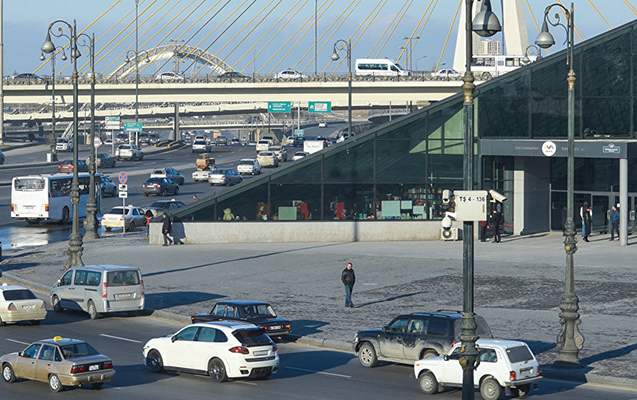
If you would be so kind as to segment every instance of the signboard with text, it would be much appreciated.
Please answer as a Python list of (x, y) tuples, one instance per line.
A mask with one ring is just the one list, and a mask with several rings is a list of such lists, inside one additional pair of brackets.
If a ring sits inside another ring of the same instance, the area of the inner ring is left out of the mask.
[(106, 117), (105, 120), (105, 129), (110, 130), (120, 130), (121, 128), (121, 124), (120, 117)]
[(142, 132), (142, 123), (140, 122), (125, 122), (124, 125), (124, 131), (127, 132)]
[(475, 190), (471, 191), (461, 190), (454, 190), (455, 204), (456, 220), (461, 221), (487, 221), (487, 214), (488, 206), (487, 191), (483, 190)]
[(311, 113), (331, 113), (331, 102), (308, 102), (308, 112)]
[(284, 101), (280, 102), (268, 102), (268, 112), (273, 113), (287, 113), (291, 112), (291, 102), (287, 101)]

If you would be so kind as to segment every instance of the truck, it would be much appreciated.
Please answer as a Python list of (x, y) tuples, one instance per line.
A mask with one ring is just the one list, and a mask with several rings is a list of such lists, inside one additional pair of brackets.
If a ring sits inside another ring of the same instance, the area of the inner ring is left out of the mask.
[(322, 150), (325, 148), (325, 141), (323, 140), (305, 140), (303, 144), (303, 150), (309, 154), (312, 154)]
[(215, 158), (210, 157), (208, 153), (204, 153), (199, 156), (196, 160), (196, 164), (197, 170), (192, 173), (192, 177), (195, 182), (208, 182), (208, 180), (210, 173), (216, 170)]

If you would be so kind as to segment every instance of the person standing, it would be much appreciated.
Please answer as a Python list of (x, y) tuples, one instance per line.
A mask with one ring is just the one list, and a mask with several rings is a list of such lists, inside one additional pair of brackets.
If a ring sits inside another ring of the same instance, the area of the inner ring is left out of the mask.
[[(585, 214), (586, 210), (590, 208), (588, 202), (584, 202), (582, 207), (580, 209), (580, 215), (582, 222), (582, 236), (583, 238), (587, 238), (585, 219)], [(591, 221), (592, 219), (592, 210), (591, 212)]]
[(164, 242), (163, 246), (168, 246), (169, 244), (173, 245), (173, 241), (168, 235), (173, 232), (172, 231), (172, 223), (170, 218), (167, 214), (165, 211), (162, 216), (163, 216), (162, 232), (164, 240)]
[(146, 226), (147, 228), (146, 238), (149, 238), (149, 233), (150, 223), (151, 219), (152, 221), (153, 215), (152, 211), (148, 210), (145, 213)]
[(619, 211), (616, 205), (613, 205), (612, 208), (610, 215), (611, 227), (611, 236), (610, 240), (613, 241), (615, 232), (617, 232), (618, 240), (619, 238), (619, 230), (618, 230), (620, 218)]
[(500, 212), (499, 207), (496, 206), (493, 211), (492, 218), (493, 223), (494, 235), (493, 243), (500, 243), (501, 241), (501, 235), (500, 226), (503, 222), (503, 215), (501, 211)]
[(592, 211), (589, 204), (585, 202), (585, 206), (583, 216), (584, 236), (583, 240), (587, 242), (589, 242), (588, 237), (590, 236), (592, 227)]
[(355, 273), (352, 267), (352, 263), (348, 263), (346, 267), (343, 271), (341, 277), (342, 283), (344, 284), (346, 297), (345, 300), (345, 307), (355, 308), (353, 302), (352, 304), (351, 296), (355, 282)]

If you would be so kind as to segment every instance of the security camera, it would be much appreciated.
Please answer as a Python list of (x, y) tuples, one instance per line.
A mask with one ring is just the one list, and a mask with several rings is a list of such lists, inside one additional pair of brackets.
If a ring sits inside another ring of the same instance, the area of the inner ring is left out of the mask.
[(507, 200), (507, 197), (500, 193), (496, 191), (491, 189), (490, 191), (489, 189), (489, 193), (494, 200), (501, 203)]
[(452, 224), (452, 219), (448, 216), (446, 215), (442, 220), (441, 224), (443, 229), (445, 230), (449, 230), (451, 228)]
[(442, 199), (443, 204), (448, 204), (452, 195), (452, 191), (450, 190), (443, 190)]

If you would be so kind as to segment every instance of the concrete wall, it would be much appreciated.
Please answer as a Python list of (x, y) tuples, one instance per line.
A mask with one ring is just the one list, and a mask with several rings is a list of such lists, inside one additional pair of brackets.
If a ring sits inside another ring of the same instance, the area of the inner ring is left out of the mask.
[[(177, 222), (173, 224), (173, 235), (175, 239), (185, 244), (230, 243), (264, 243), (287, 242), (340, 242), (385, 241), (411, 241), (440, 240), (440, 233), (441, 225), (440, 221), (317, 221), (305, 222), (301, 221), (287, 222), (282, 221), (274, 222), (242, 222)], [(163, 237), (161, 233), (161, 223), (151, 223), (149, 244), (163, 244)], [(454, 222), (454, 228), (462, 228), (462, 222)]]

